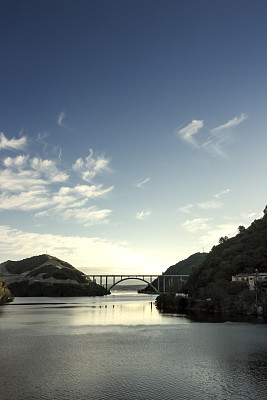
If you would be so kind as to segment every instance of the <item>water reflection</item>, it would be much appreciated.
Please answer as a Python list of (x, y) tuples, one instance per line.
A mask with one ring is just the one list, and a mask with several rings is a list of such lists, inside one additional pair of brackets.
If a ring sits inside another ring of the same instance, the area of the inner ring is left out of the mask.
[(175, 399), (188, 400), (216, 399), (233, 400), (256, 400), (265, 398), (267, 387), (266, 377), (267, 371), (267, 325), (242, 323), (198, 323), (184, 315), (164, 314), (158, 311), (154, 305), (155, 297), (144, 295), (116, 293), (102, 298), (31, 298), (17, 298), (15, 302), (1, 309), (0, 332), (1, 364), (5, 366), (0, 373), (0, 386), (5, 394), (5, 400), (68, 400), (73, 397), (82, 400), (123, 400), (128, 399), (145, 400), (171, 400)]

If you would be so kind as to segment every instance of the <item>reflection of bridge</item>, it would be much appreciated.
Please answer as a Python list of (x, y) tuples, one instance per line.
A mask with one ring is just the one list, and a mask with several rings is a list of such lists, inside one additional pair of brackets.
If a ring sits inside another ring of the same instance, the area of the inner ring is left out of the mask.
[[(87, 277), (104, 287), (107, 291), (112, 289), (114, 286), (123, 281), (132, 279), (136, 280), (140, 280), (144, 282), (150, 286), (156, 293), (166, 292), (166, 285), (171, 286), (174, 282), (174, 281), (178, 280), (182, 282), (186, 281), (189, 275), (161, 275), (145, 274), (140, 275), (87, 275)], [(162, 287), (162, 290), (159, 289)]]

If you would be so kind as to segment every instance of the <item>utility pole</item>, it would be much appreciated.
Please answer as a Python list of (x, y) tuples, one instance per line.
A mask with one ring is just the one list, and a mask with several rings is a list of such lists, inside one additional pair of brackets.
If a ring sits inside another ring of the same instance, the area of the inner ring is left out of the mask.
[(255, 293), (256, 291), (255, 295), (256, 305), (256, 309), (258, 306), (258, 271), (259, 270), (255, 269)]

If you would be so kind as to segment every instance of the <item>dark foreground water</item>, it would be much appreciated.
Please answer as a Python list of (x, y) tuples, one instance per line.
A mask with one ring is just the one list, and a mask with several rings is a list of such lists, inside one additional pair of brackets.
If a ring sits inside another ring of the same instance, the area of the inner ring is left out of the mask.
[(119, 400), (136, 399), (140, 400), (199, 399), (263, 400), (267, 398), (267, 325), (240, 322), (208, 323), (194, 322), (183, 316), (160, 314), (154, 306), (154, 296), (131, 294), (116, 294), (102, 298), (17, 298), (14, 303), (0, 308), (0, 400), (83, 400), (87, 399), (102, 400)]

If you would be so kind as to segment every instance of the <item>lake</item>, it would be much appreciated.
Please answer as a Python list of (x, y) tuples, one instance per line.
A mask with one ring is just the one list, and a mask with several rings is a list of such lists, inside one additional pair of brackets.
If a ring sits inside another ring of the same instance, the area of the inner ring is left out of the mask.
[(182, 315), (160, 313), (154, 305), (156, 296), (140, 294), (115, 292), (109, 296), (85, 298), (16, 298), (14, 302), (0, 308), (0, 400), (83, 400), (87, 399), (98, 400), (154, 400), (201, 399), (262, 400), (267, 398), (267, 324), (258, 323), (236, 322), (197, 322)]

